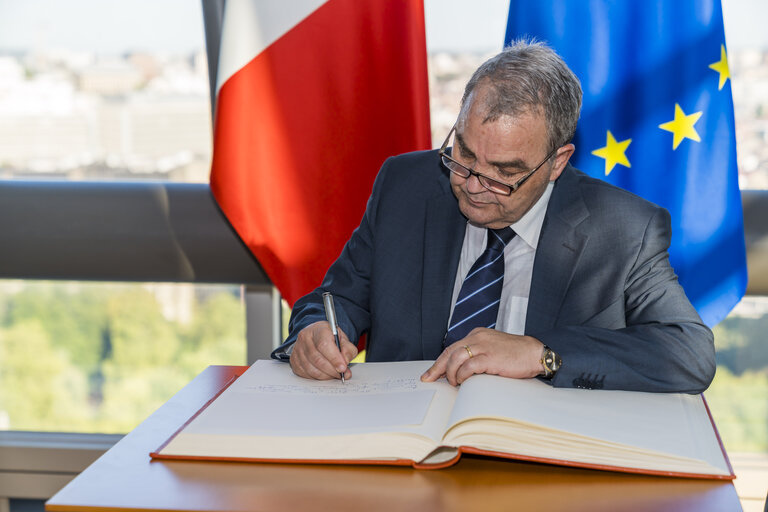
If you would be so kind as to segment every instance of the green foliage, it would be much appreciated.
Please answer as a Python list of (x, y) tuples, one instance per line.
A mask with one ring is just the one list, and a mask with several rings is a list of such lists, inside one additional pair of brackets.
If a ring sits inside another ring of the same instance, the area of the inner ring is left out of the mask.
[(105, 304), (106, 291), (102, 289), (86, 288), (77, 291), (72, 286), (61, 285), (45, 287), (39, 286), (29, 287), (12, 297), (6, 297), (5, 314), (0, 314), (2, 325), (11, 326), (28, 320), (38, 322), (48, 335), (53, 346), (67, 351), (70, 355), (71, 361), (83, 371), (89, 373), (97, 367), (100, 358), (101, 334), (105, 327)]
[(290, 318), (292, 311), (288, 304), (284, 299), (281, 302), (282, 328), (282, 335), (281, 339), (284, 340), (288, 337), (289, 333), (289, 326)]
[(768, 314), (757, 318), (730, 316), (713, 329), (717, 351), (716, 356), (718, 364), (715, 379), (705, 394), (726, 448), (733, 451), (768, 452), (768, 343), (765, 338), (765, 334), (768, 330)]
[(753, 371), (745, 372), (737, 377), (725, 367), (719, 365), (714, 381), (705, 394), (709, 406), (726, 448), (732, 451), (768, 452), (768, 372), (764, 371), (759, 372)]
[(766, 342), (765, 334), (768, 330), (768, 314), (757, 318), (741, 317), (729, 317), (713, 329), (717, 351), (717, 361), (719, 366), (727, 367), (732, 374), (739, 375), (748, 371), (768, 371), (768, 342)]
[(139, 288), (131, 288), (111, 296), (107, 302), (107, 319), (108, 331), (103, 340), (108, 346), (105, 354), (111, 363), (121, 368), (128, 369), (132, 372), (143, 370), (149, 367), (164, 367), (172, 363), (180, 346), (179, 336), (171, 322), (164, 318), (154, 297), (149, 291)]
[(13, 429), (101, 432), (128, 432), (209, 364), (245, 364), (245, 307), (231, 289), (210, 291), (193, 303), (193, 320), (188, 324), (165, 318), (155, 295), (140, 285), (83, 285), (75, 283), (28, 284), (20, 291), (0, 292), (0, 429), (5, 416)]
[(186, 332), (184, 346), (178, 361), (178, 369), (190, 378), (208, 365), (214, 364), (225, 365), (243, 365), (246, 360), (244, 307), (239, 297), (225, 293), (218, 293), (199, 303), (194, 319)]
[(90, 414), (87, 407), (87, 388), (84, 375), (71, 365), (65, 353), (54, 348), (49, 336), (38, 321), (26, 320), (0, 331), (0, 360), (2, 364), (0, 371), (0, 409), (8, 412), (11, 428), (60, 430), (84, 428)]
[(244, 307), (239, 298), (227, 293), (218, 293), (199, 304), (193, 321), (186, 336), (186, 348), (190, 350), (198, 350), (215, 347), (220, 351), (223, 347), (225, 351), (218, 359), (217, 364), (241, 364), (245, 357), (243, 341), (245, 337)]
[(145, 366), (139, 369), (126, 368), (111, 362), (105, 364), (104, 372), (105, 382), (103, 389), (103, 400), (98, 410), (98, 414), (94, 422), (95, 430), (106, 433), (122, 433), (130, 431), (142, 420), (165, 402), (194, 376), (185, 375), (173, 368)]

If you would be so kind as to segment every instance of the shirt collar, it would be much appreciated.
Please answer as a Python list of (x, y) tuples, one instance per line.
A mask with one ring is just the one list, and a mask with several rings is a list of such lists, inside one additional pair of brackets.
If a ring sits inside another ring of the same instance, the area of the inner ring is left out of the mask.
[(554, 182), (550, 182), (542, 195), (534, 205), (516, 222), (511, 225), (517, 236), (533, 249), (537, 248), (540, 234), (547, 208), (554, 186)]

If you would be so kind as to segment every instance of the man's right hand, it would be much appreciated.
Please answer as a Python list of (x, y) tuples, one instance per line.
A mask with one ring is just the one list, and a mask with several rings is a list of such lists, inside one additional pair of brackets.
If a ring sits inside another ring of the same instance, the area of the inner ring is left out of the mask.
[(348, 362), (352, 360), (358, 353), (356, 346), (349, 341), (347, 335), (339, 329), (339, 334), (341, 353), (337, 347), (329, 323), (325, 321), (319, 321), (310, 325), (299, 332), (290, 357), (290, 364), (293, 372), (300, 377), (322, 380), (340, 379), (340, 373), (344, 373), (345, 380), (351, 379), (351, 372), (348, 367)]

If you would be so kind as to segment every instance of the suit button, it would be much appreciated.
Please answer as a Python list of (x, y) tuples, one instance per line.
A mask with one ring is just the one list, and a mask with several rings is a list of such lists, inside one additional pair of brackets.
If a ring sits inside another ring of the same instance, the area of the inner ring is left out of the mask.
[(597, 379), (596, 378), (595, 385), (595, 389), (603, 389), (604, 385), (605, 376), (604, 375)]

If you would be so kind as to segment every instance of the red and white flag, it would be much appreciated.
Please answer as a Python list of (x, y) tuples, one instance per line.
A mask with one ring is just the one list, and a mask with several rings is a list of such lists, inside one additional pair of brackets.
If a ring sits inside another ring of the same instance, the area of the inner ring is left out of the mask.
[(319, 285), (323, 276), (361, 219), (377, 171), (387, 156), (430, 147), (428, 88), (423, 2), (419, 0), (226, 0), (218, 75), (211, 187), (219, 206), (289, 304)]

